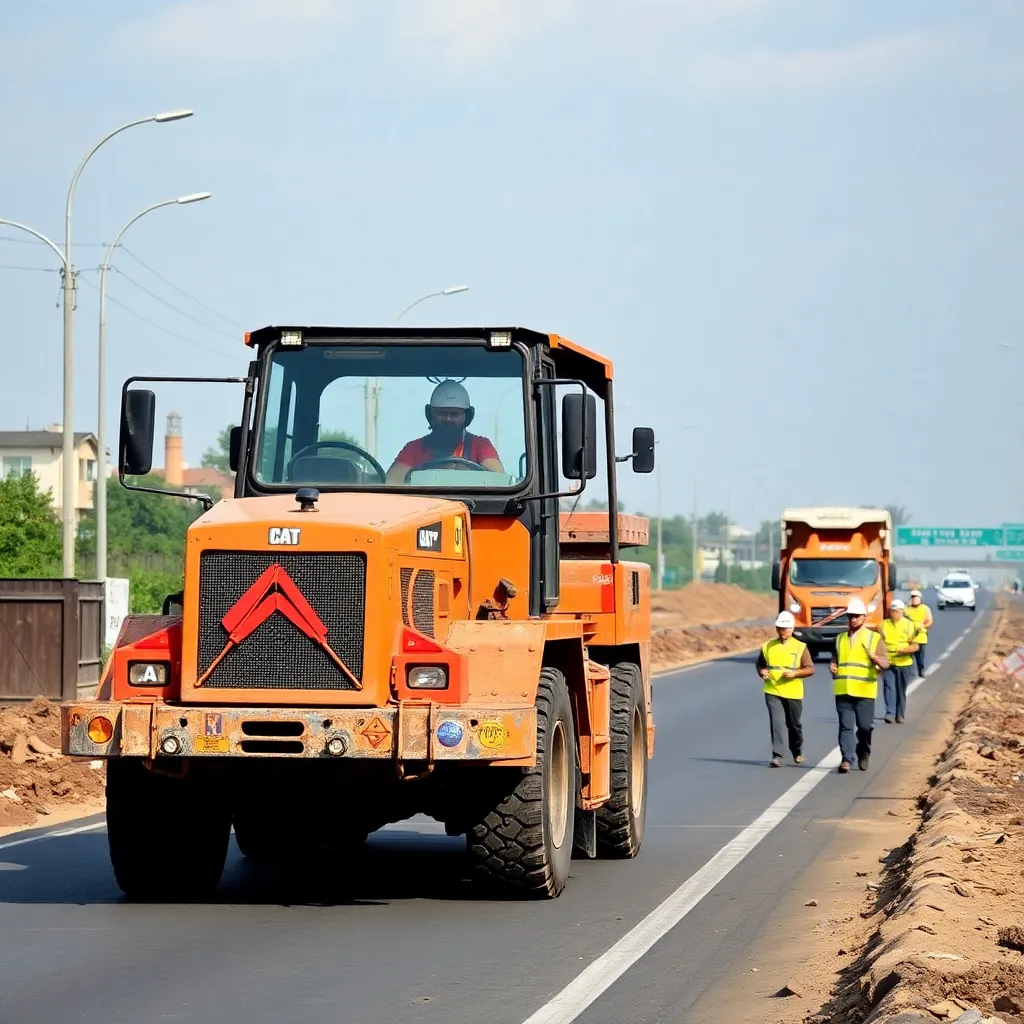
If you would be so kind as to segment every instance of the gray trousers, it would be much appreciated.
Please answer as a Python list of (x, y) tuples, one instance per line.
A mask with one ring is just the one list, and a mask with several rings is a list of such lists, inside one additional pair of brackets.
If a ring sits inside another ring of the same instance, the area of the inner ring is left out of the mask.
[(839, 728), (838, 739), (842, 760), (852, 764), (855, 760), (870, 755), (875, 705), (875, 698), (857, 697), (844, 694), (835, 696), (835, 702), (839, 720)]
[(769, 712), (773, 757), (783, 757), (787, 746), (794, 757), (801, 754), (803, 741), (801, 717), (802, 713), (802, 699), (784, 698), (775, 694), (765, 693), (765, 700)]

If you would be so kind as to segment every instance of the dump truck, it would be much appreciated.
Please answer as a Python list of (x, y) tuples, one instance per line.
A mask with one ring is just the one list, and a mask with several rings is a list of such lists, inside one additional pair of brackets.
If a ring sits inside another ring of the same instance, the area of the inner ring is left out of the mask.
[[(654, 431), (634, 427), (630, 453), (616, 454), (612, 363), (563, 337), (520, 328), (380, 328), (269, 326), (244, 336), (252, 353), (244, 376), (227, 378), (131, 377), (122, 388), (117, 465), (122, 485), (203, 502), (186, 536), (183, 588), (166, 599), (161, 614), (127, 616), (93, 698), (62, 704), (62, 750), (69, 756), (106, 760), (106, 818), (111, 862), (118, 886), (132, 898), (191, 899), (218, 886), (232, 829), (244, 856), (275, 860), (314, 852), (353, 856), (374, 830), (421, 813), (442, 822), (449, 836), (464, 836), (472, 876), (523, 897), (556, 898), (565, 886), (572, 857), (635, 858), (644, 836), (649, 762), (654, 744), (650, 657), (650, 570), (645, 562), (624, 560), (622, 551), (648, 544), (648, 520), (611, 511), (577, 510), (581, 495), (602, 470), (610, 510), (618, 509), (616, 471), (623, 461), (642, 474), (654, 468)], [(232, 383), (242, 391), (241, 423), (229, 432), (234, 495), (219, 500), (155, 486), (151, 477), (157, 382)], [(445, 431), (454, 421), (465, 431), (456, 447)], [(396, 453), (390, 467), (378, 461), (377, 447)]]
[(845, 610), (850, 598), (861, 597), (868, 611), (867, 626), (878, 630), (889, 611), (890, 594), (896, 589), (896, 571), (893, 559), (893, 534), (891, 516), (885, 509), (840, 507), (811, 507), (784, 509), (781, 525), (781, 547), (779, 562), (773, 566), (772, 587), (779, 593), (779, 610), (791, 611), (796, 621), (794, 635), (807, 644), (813, 657), (834, 650), (836, 636), (848, 628)]

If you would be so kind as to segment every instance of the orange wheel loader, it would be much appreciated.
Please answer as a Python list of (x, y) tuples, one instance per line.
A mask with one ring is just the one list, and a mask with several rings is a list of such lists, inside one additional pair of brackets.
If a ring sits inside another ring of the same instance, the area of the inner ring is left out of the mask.
[[(654, 744), (650, 663), (650, 572), (647, 564), (622, 560), (623, 549), (647, 544), (647, 520), (614, 512), (574, 511), (590, 480), (603, 479), (610, 509), (617, 509), (616, 466), (623, 461), (642, 474), (654, 470), (654, 431), (637, 426), (629, 454), (616, 455), (611, 362), (561, 337), (522, 329), (263, 327), (245, 336), (252, 353), (245, 376), (234, 378), (132, 377), (123, 385), (117, 463), (122, 485), (202, 502), (204, 510), (187, 531), (183, 591), (166, 599), (162, 614), (126, 618), (94, 698), (62, 704), (62, 750), (70, 756), (107, 759), (106, 814), (112, 868), (120, 888), (133, 898), (192, 899), (214, 889), (221, 878), (232, 827), (244, 856), (271, 859), (356, 849), (378, 828), (422, 812), (444, 823), (448, 835), (464, 835), (472, 873), (480, 880), (528, 897), (556, 897), (566, 884), (572, 856), (630, 858), (639, 852), (645, 824), (648, 763)], [(244, 392), (240, 424), (229, 433), (234, 497), (218, 499), (153, 486), (152, 465), (157, 395), (145, 385), (168, 381), (234, 383)]]

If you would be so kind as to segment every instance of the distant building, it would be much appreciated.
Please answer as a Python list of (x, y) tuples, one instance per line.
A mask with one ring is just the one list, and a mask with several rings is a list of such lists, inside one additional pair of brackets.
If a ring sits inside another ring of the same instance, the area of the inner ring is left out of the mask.
[(182, 421), (180, 414), (173, 412), (166, 419), (164, 467), (152, 469), (153, 475), (160, 476), (168, 486), (182, 489), (190, 493), (205, 493), (216, 499), (234, 496), (234, 476), (218, 469), (205, 467), (189, 468), (183, 457)]
[[(32, 473), (36, 476), (41, 492), (50, 491), (53, 506), (58, 516), (63, 516), (63, 482), (62, 429), (61, 424), (54, 424), (43, 430), (0, 431), (0, 479), (16, 478)], [(76, 488), (73, 496), (76, 522), (80, 519), (83, 512), (93, 509), (94, 484), (98, 476), (98, 449), (96, 436), (92, 433), (77, 431), (74, 435), (75, 471)]]

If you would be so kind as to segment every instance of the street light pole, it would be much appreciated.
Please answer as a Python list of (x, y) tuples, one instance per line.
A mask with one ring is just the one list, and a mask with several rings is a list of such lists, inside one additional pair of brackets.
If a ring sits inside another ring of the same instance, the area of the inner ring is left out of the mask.
[(165, 206), (190, 204), (210, 198), (211, 192), (201, 192), (163, 201), (148, 206), (128, 220), (115, 235), (100, 266), (99, 304), (98, 367), (97, 479), (94, 485), (96, 534), (96, 578), (102, 582), (107, 578), (106, 422), (106, 292), (107, 276), (115, 250), (125, 232), (137, 221), (148, 213)]
[(122, 125), (101, 138), (84, 157), (73, 175), (66, 198), (65, 215), (64, 265), (62, 286), (63, 306), (63, 391), (62, 458), (62, 570), (63, 578), (73, 578), (75, 574), (75, 477), (73, 417), (74, 413), (73, 324), (75, 277), (72, 261), (72, 213), (74, 193), (81, 174), (91, 158), (106, 142), (127, 129), (149, 122), (163, 123), (178, 120), (192, 116), (192, 110), (175, 110), (140, 118)]
[[(368, 379), (364, 386), (364, 431), (366, 435), (366, 449), (376, 459), (377, 432), (379, 409), (380, 382), (378, 378)], [(397, 325), (411, 309), (420, 303), (434, 297), (448, 296), (470, 290), (468, 285), (458, 285), (425, 294), (416, 299), (403, 309), (393, 322)]]

